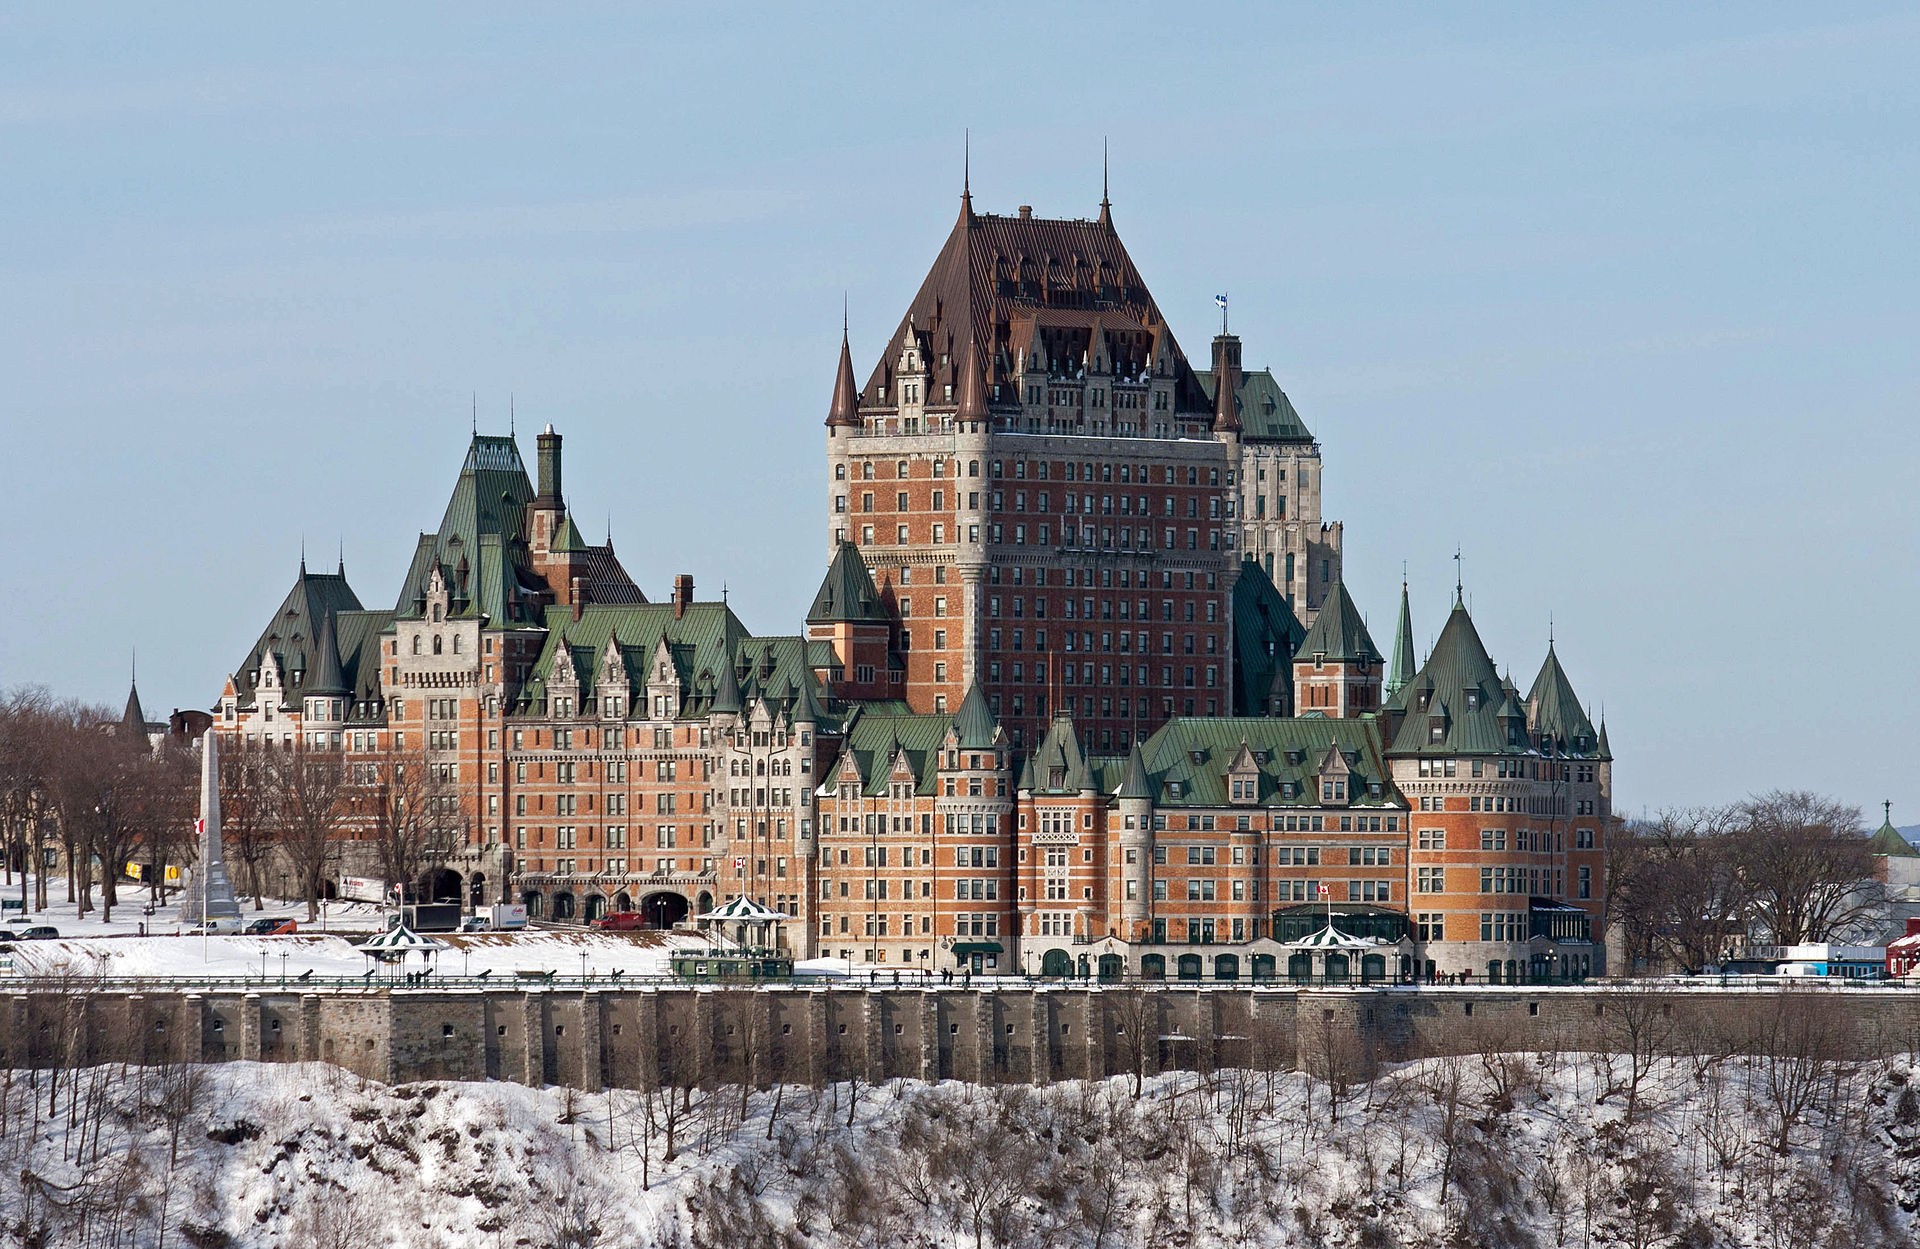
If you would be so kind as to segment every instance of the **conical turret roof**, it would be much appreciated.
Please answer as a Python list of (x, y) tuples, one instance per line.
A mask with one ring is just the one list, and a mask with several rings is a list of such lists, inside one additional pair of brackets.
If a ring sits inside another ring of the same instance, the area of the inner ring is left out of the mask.
[(1869, 841), (1868, 846), (1870, 854), (1894, 857), (1920, 857), (1920, 849), (1916, 849), (1890, 822), (1890, 802), (1884, 808), (1883, 823)]
[(1406, 715), (1393, 742), (1392, 753), (1463, 753), (1494, 754), (1526, 749), (1525, 739), (1514, 741), (1499, 721), (1499, 710), (1505, 694), (1497, 671), (1466, 609), (1458, 597), (1428, 660), (1399, 696)]
[(855, 543), (843, 541), (838, 548), (807, 616), (808, 623), (853, 622), (889, 623), (889, 616), (877, 590), (870, 571)]
[(1028, 763), (1034, 789), (1049, 792), (1080, 792), (1091, 787), (1091, 773), (1071, 720), (1061, 715), (1053, 720), (1045, 738)]
[(146, 728), (145, 715), (138, 695), (136, 682), (130, 682), (130, 688), (121, 723), (122, 729), (130, 736), (144, 735)]
[(1547, 656), (1527, 698), (1530, 725), (1534, 732), (1548, 734), (1559, 749), (1582, 754), (1594, 749), (1597, 736), (1594, 727), (1581, 706), (1550, 642)]
[(312, 695), (343, 696), (350, 693), (339, 656), (334, 613), (328, 612), (322, 618), (315, 644), (315, 669), (303, 692)]
[(1382, 688), (1385, 695), (1389, 700), (1413, 678), (1415, 670), (1409, 600), (1407, 587), (1404, 581), (1392, 659)]
[(999, 725), (981, 688), (977, 682), (971, 684), (954, 721), (954, 729), (958, 737), (960, 746), (965, 749), (988, 749), (994, 747)]
[(1131, 748), (1120, 784), (1114, 795), (1123, 799), (1152, 797), (1153, 792), (1140, 745), (1136, 740)]
[(850, 354), (850, 344), (844, 324), (843, 337), (834, 389), (827, 424), (859, 426), (860, 422), (857, 411), (859, 396)]

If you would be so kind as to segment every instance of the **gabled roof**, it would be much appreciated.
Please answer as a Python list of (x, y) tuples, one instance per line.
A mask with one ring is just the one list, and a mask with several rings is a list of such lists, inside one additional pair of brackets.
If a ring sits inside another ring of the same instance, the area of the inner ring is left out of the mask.
[[(1361, 810), (1402, 806), (1383, 756), (1382, 722), (1376, 718), (1272, 717), (1231, 718), (1183, 717), (1168, 721), (1148, 739), (1141, 751), (1151, 790), (1162, 807), (1220, 807), (1229, 805), (1228, 772), (1246, 749), (1259, 773), (1257, 806), (1321, 806), (1319, 777), (1335, 751), (1350, 776), (1348, 806)], [(1167, 782), (1179, 782), (1176, 796)]]
[[(1242, 373), (1237, 395), (1242, 441), (1309, 442), (1314, 438), (1269, 369)], [(1195, 370), (1194, 376), (1205, 395), (1210, 408), (1214, 405), (1217, 385), (1215, 373), (1211, 369)]]
[(1597, 732), (1578, 701), (1551, 642), (1547, 656), (1527, 698), (1530, 726), (1535, 735), (1545, 734), (1552, 740), (1557, 753), (1582, 755), (1594, 752), (1597, 746)]
[(890, 623), (890, 618), (867, 565), (857, 546), (851, 542), (841, 542), (807, 616), (808, 623), (837, 623), (841, 622)]
[(1291, 662), (1307, 632), (1258, 562), (1250, 558), (1243, 560), (1233, 590), (1232, 605), (1235, 652), (1233, 710), (1236, 715), (1261, 715), (1269, 713), (1269, 691), (1278, 675), (1290, 690)]
[(896, 760), (903, 751), (915, 778), (915, 793), (928, 797), (936, 793), (940, 751), (953, 720), (946, 715), (877, 714), (867, 711), (855, 717), (847, 726), (841, 754), (841, 763), (823, 780), (822, 793), (838, 794), (842, 767), (851, 759), (861, 779), (861, 794), (880, 797), (887, 793)]
[(989, 749), (995, 746), (999, 726), (977, 681), (970, 685), (952, 724), (963, 749)]
[(589, 545), (584, 539), (575, 525), (570, 513), (563, 517), (562, 523), (553, 535), (550, 544), (550, 549), (556, 552), (567, 553), (584, 553), (590, 549)]
[[(879, 358), (859, 399), (865, 407), (892, 407), (892, 375), (910, 333), (926, 353), (931, 394), (965, 394), (965, 373), (971, 344), (989, 385), (1013, 372), (1021, 355), (1038, 345), (1051, 363), (1077, 368), (1083, 358), (1115, 372), (1135, 373), (1164, 361), (1175, 377), (1175, 407), (1180, 413), (1211, 413), (1210, 403), (1107, 216), (1094, 221), (974, 213), (968, 197), (947, 240)], [(875, 403), (876, 387), (889, 398)]]
[(1324, 600), (1315, 621), (1296, 651), (1296, 658), (1302, 659), (1323, 657), (1328, 660), (1341, 662), (1364, 661), (1378, 664), (1382, 658), (1368, 631), (1361, 615), (1342, 581), (1336, 581), (1333, 593)]
[(1045, 737), (1029, 760), (1033, 792), (1062, 793), (1077, 793), (1094, 787), (1094, 773), (1080, 744), (1072, 721), (1064, 716), (1055, 716)]

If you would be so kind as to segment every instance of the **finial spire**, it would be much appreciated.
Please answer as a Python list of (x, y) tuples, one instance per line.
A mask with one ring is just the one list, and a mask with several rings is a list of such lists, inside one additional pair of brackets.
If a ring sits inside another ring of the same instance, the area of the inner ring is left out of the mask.
[(1101, 223), (1111, 225), (1109, 189), (1108, 139), (1103, 135), (1102, 168), (1102, 199), (1100, 205), (1100, 215), (1099, 219)]
[(515, 409), (514, 394), (510, 392), (509, 404), (510, 412), (510, 437), (514, 437), (516, 433), (515, 420)]
[(344, 575), (344, 537), (342, 533), (338, 540), (338, 550), (336, 574), (343, 577)]
[(970, 218), (972, 214), (970, 190), (970, 128), (963, 131), (963, 186), (962, 205), (963, 215)]
[(303, 579), (307, 573), (305, 555), (305, 539), (303, 534), (300, 540), (300, 574)]
[(1461, 547), (1457, 544), (1453, 558), (1456, 564), (1456, 607), (1464, 606), (1463, 587), (1462, 554)]
[(477, 389), (471, 393), (471, 419), (470, 432), (477, 436)]
[(1890, 799), (1883, 802), (1883, 823), (1890, 824)]

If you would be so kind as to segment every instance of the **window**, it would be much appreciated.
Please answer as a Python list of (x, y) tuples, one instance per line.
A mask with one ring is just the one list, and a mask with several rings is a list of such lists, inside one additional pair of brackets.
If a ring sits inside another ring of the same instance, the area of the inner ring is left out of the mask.
[(1416, 872), (1416, 892), (1425, 893), (1438, 893), (1444, 890), (1444, 869), (1437, 867), (1419, 867)]

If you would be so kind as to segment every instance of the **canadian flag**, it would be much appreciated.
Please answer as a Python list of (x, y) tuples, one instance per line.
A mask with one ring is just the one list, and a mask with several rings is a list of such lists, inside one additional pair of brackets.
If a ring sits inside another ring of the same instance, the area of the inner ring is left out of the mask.
[(1324, 897), (1329, 895), (1330, 891), (1328, 885), (1324, 883), (1319, 883), (1316, 887), (1318, 895)]
[(194, 825), (196, 835), (203, 835), (205, 831), (205, 822), (204, 818), (195, 818)]
[(736, 857), (734, 860), (734, 867), (736, 871), (744, 871), (745, 859), (742, 857)]

